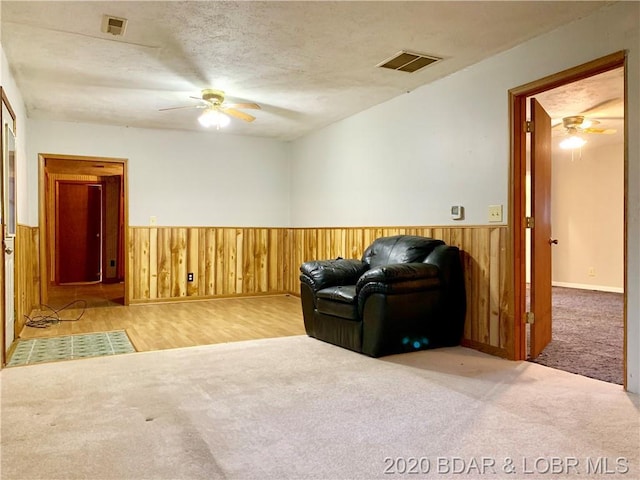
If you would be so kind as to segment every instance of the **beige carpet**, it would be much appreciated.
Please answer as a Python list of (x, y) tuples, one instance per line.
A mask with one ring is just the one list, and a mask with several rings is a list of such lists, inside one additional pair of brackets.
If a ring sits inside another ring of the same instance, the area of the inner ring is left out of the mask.
[(639, 479), (640, 399), (615, 385), (526, 362), (510, 362), (460, 347), (372, 359), (302, 336), (105, 357), (5, 369), (1, 374), (1, 479), (349, 479), (382, 478), (493, 479), (602, 478)]

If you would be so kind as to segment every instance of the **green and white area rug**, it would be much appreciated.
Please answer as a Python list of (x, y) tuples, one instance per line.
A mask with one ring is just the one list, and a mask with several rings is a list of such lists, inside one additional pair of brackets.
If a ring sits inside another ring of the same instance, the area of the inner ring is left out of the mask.
[(27, 339), (19, 341), (7, 365), (8, 367), (47, 362), (129, 353), (136, 351), (124, 330), (46, 338)]

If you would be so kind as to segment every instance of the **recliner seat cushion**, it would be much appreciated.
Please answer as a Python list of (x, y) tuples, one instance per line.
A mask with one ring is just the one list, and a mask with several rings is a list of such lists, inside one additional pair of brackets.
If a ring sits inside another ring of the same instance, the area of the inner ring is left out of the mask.
[(358, 308), (356, 290), (355, 284), (347, 286), (337, 286), (325, 288), (316, 292), (316, 308), (318, 312), (351, 320), (358, 321)]

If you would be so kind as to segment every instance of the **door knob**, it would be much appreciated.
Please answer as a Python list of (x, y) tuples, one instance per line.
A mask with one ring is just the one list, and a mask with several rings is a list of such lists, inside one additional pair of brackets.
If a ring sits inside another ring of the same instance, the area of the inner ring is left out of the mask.
[(11, 255), (13, 252), (13, 250), (12, 249), (7, 247), (6, 249), (5, 247), (5, 252), (7, 255)]
[(550, 245), (555, 244), (557, 245), (558, 244), (558, 240), (556, 239), (549, 239), (549, 243)]

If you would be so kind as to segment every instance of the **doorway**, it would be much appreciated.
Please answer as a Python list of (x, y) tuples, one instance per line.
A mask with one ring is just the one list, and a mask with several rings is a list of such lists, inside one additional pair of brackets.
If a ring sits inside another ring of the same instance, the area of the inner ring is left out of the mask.
[(613, 383), (622, 384), (624, 260), (624, 69), (621, 67), (537, 94), (535, 98), (552, 117), (550, 203), (551, 275), (551, 342), (540, 351), (529, 350), (529, 360), (543, 365)]
[(127, 305), (126, 270), (127, 249), (126, 232), (128, 223), (127, 216), (126, 159), (119, 159), (40, 154), (40, 232), (40, 240), (41, 296), (43, 305), (57, 308), (81, 299), (88, 307), (101, 306)]
[[(543, 94), (557, 88), (625, 66), (625, 52), (619, 52), (517, 88), (510, 91), (513, 157), (512, 168), (512, 200), (511, 223), (513, 227), (514, 269), (514, 313), (517, 320), (514, 325), (514, 358), (524, 360), (528, 356), (527, 331), (551, 329), (551, 305), (547, 305), (549, 314), (545, 315), (546, 307), (530, 315), (527, 309), (527, 282), (528, 278), (526, 241), (528, 236), (538, 223), (536, 218), (543, 209), (542, 217), (551, 211), (550, 198), (543, 199), (541, 205), (532, 207), (532, 215), (528, 215), (526, 190), (527, 178), (527, 135), (523, 126), (527, 120), (527, 99)], [(530, 292), (532, 297), (548, 298), (551, 303), (551, 281), (537, 281), (535, 273), (537, 261), (532, 261)], [(537, 248), (543, 250), (554, 245), (552, 236), (536, 239), (534, 234), (531, 240), (532, 252)], [(626, 345), (623, 345), (623, 368), (626, 372)], [(623, 311), (623, 328), (626, 332), (626, 311)], [(551, 270), (551, 255), (549, 255), (549, 265), (545, 267)], [(623, 381), (626, 388), (626, 373), (623, 373)], [(626, 251), (626, 234), (622, 251)], [(536, 181), (533, 173), (532, 184)], [(627, 265), (623, 260), (623, 270)], [(532, 165), (537, 161), (532, 158)]]

